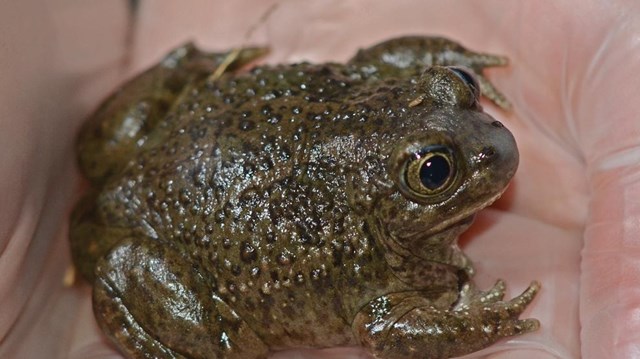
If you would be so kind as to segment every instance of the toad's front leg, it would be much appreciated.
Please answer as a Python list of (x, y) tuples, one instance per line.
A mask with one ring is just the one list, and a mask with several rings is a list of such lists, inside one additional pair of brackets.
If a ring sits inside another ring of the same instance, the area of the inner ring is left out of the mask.
[(388, 359), (395, 358), (447, 358), (461, 356), (484, 348), (503, 338), (514, 336), (533, 331), (539, 328), (539, 322), (535, 319), (517, 319), (533, 299), (539, 289), (539, 284), (535, 282), (519, 296), (509, 301), (501, 301), (505, 287), (501, 281), (489, 292), (470, 292), (468, 288), (463, 290), (458, 305), (444, 307), (439, 303), (420, 294), (394, 293), (377, 298), (369, 303), (357, 314), (353, 324), (354, 332), (363, 345), (373, 352), (376, 357)]
[(214, 286), (206, 280), (201, 271), (189, 264), (185, 264), (185, 259), (180, 253), (156, 240), (140, 239), (125, 239), (97, 264), (94, 287), (94, 310), (97, 319), (102, 328), (126, 356), (132, 358), (266, 358), (269, 349), (236, 312), (216, 294)]

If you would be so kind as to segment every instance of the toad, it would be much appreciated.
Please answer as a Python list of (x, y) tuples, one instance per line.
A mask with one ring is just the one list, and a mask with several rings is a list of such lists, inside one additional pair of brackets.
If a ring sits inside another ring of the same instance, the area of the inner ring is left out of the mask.
[(505, 191), (518, 166), (518, 152), (512, 133), (482, 110), (479, 101), (481, 92), (503, 108), (509, 103), (481, 74), (485, 67), (506, 65), (505, 57), (472, 52), (446, 38), (413, 36), (393, 39), (360, 51), (348, 63), (306, 63), (245, 67), (265, 51), (259, 48), (207, 54), (188, 44), (173, 51), (159, 64), (127, 83), (104, 103), (82, 129), (77, 147), (81, 169), (93, 187), (73, 211), (70, 231), (73, 265), (93, 286), (93, 305), (98, 324), (124, 355), (133, 358), (264, 358), (271, 351), (295, 347), (362, 346), (378, 358), (446, 358), (477, 351), (499, 340), (538, 329), (538, 320), (518, 318), (540, 289), (537, 281), (516, 298), (504, 301), (505, 284), (502, 280), (485, 292), (473, 285), (473, 266), (457, 245), (457, 237), (470, 226), (476, 213), (496, 200)]

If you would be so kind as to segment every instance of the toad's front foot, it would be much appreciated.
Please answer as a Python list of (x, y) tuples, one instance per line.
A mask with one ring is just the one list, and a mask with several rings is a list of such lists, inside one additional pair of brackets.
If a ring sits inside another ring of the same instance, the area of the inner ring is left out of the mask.
[(395, 293), (378, 298), (363, 308), (356, 317), (353, 324), (356, 334), (364, 346), (369, 348), (378, 358), (448, 358), (464, 355), (484, 348), (503, 338), (524, 334), (539, 329), (539, 322), (535, 319), (522, 319), (518, 318), (535, 296), (541, 285), (535, 281), (519, 296), (509, 301), (502, 301), (504, 290), (504, 283), (499, 281), (494, 288), (486, 292), (472, 292), (467, 288), (462, 291), (460, 301), (452, 308), (444, 309), (432, 300), (418, 294), (409, 296), (405, 293)]

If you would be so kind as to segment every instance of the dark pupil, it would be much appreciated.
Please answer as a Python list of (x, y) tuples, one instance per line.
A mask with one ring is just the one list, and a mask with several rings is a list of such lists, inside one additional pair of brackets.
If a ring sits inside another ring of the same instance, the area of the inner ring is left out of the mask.
[(450, 167), (448, 162), (442, 155), (434, 155), (423, 163), (420, 169), (420, 180), (425, 187), (431, 190), (437, 189), (445, 183), (450, 175)]

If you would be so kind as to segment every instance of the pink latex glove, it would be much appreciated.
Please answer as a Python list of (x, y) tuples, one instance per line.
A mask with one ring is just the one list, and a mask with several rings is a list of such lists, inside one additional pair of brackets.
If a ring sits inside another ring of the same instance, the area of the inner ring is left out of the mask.
[[(524, 316), (541, 319), (541, 331), (495, 345), (480, 354), (512, 358), (622, 358), (640, 356), (640, 127), (640, 4), (636, 1), (452, 1), (282, 1), (265, 21), (258, 20), (275, 1), (142, 1), (136, 27), (131, 29), (125, 1), (91, 2), (76, 0), (26, 0), (0, 3), (0, 245), (0, 358), (119, 358), (108, 345), (94, 323), (87, 284), (65, 287), (62, 280), (69, 265), (67, 227), (69, 211), (79, 196), (79, 176), (74, 166), (73, 137), (80, 123), (118, 83), (156, 61), (171, 48), (194, 37), (203, 48), (224, 49), (245, 44), (266, 44), (274, 49), (267, 62), (345, 60), (360, 47), (403, 34), (440, 34), (459, 41), (471, 49), (508, 55), (513, 62), (510, 68), (489, 70), (489, 78), (512, 100), (514, 112), (506, 113), (485, 102), (486, 110), (512, 130), (520, 147), (521, 164), (512, 186), (500, 202), (481, 214), (476, 224), (462, 240), (466, 252), (474, 261), (478, 272), (476, 282), (487, 289), (498, 277), (506, 279), (511, 297), (523, 290), (532, 278), (542, 281), (543, 289)], [(352, 348), (318, 351), (300, 351), (274, 354), (278, 358), (363, 358), (364, 354)], [(251, 27), (257, 26), (249, 40), (245, 37)]]

